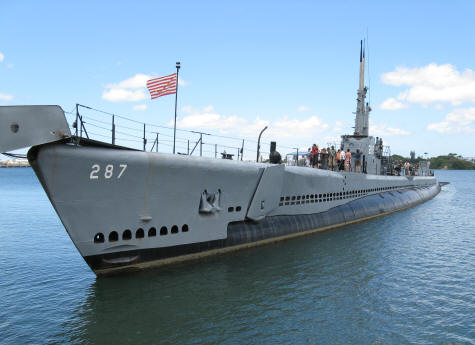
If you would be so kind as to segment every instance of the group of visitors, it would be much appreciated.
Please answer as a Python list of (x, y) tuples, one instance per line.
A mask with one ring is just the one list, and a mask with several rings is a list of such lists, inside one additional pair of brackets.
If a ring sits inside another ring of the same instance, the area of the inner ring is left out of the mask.
[[(346, 152), (343, 149), (335, 150), (334, 146), (319, 149), (318, 145), (314, 144), (309, 148), (305, 158), (305, 166), (315, 168), (334, 171), (352, 171), (351, 166), (352, 154), (348, 148)], [(361, 172), (361, 162), (362, 154), (358, 148), (354, 155), (355, 167), (355, 172)]]
[(400, 161), (396, 161), (394, 167), (394, 172), (395, 170), (397, 176), (415, 176), (417, 173), (419, 169), (419, 165), (417, 164), (413, 165), (407, 161), (404, 162)]
[[(366, 163), (364, 163), (363, 153), (358, 149), (352, 154), (350, 149), (345, 150), (341, 148), (335, 151), (335, 146), (319, 149), (318, 145), (314, 144), (312, 146), (305, 155), (305, 166), (308, 167), (326, 170), (337, 171), (344, 171), (349, 172), (353, 171), (359, 173), (366, 173)], [(419, 172), (419, 164), (412, 164), (408, 161), (395, 161), (390, 173), (388, 169), (388, 174), (393, 174), (399, 176), (415, 176), (419, 174), (425, 174)], [(381, 158), (383, 149), (383, 142), (382, 138), (376, 137), (376, 140), (374, 148), (376, 157)], [(428, 171), (430, 162), (427, 162), (427, 169)], [(353, 159), (354, 164), (351, 163)], [(424, 171), (424, 166), (422, 168)]]

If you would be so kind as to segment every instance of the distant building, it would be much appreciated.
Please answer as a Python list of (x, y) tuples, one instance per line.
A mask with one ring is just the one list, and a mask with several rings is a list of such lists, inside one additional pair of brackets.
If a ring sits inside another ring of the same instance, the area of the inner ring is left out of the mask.
[(475, 164), (475, 157), (462, 157), (463, 160), (470, 162)]
[(22, 159), (18, 158), (20, 159), (8, 160), (0, 160), (0, 168), (21, 167), (29, 167), (30, 165), (27, 159)]
[[(286, 155), (286, 159), (287, 165), (297, 165), (297, 152), (292, 152), (294, 153), (289, 153)], [(299, 151), (298, 154), (299, 165), (305, 165), (304, 163), (308, 153), (307, 151)]]

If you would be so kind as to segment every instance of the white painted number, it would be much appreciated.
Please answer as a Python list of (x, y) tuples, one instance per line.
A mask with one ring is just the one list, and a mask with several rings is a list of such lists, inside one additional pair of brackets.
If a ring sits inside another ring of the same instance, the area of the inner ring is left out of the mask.
[(127, 167), (127, 164), (120, 164), (119, 167), (122, 168), (122, 169), (117, 177), (119, 179), (120, 179), (122, 175), (125, 171)]
[(110, 179), (112, 177), (113, 171), (113, 165), (110, 164), (106, 166), (104, 177), (107, 179)]
[[(99, 179), (99, 177), (98, 173), (100, 172), (101, 168), (99, 164), (93, 164), (91, 168), (90, 176), (90, 180)], [(115, 165), (109, 164), (105, 166), (104, 177), (106, 179), (110, 179), (113, 177), (114, 173), (114, 166)], [(117, 174), (117, 179), (120, 179), (121, 177), (124, 173), (127, 168), (127, 164), (120, 164), (119, 166), (121, 169), (118, 175)]]
[(100, 166), (98, 164), (94, 164), (92, 167), (92, 169), (90, 175), (90, 179), (98, 179), (97, 173), (100, 171)]

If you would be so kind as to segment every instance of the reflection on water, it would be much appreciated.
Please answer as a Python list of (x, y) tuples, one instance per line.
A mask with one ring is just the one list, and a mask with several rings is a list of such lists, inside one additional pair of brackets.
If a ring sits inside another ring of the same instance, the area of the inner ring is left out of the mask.
[[(436, 198), (415, 208), (379, 219), (272, 245), (209, 258), (205, 260), (120, 276), (96, 278), (78, 255), (30, 172), (19, 179), (20, 189), (0, 195), (0, 206), (8, 212), (0, 219), (0, 293), (0, 339), (6, 339), (6, 343), (61, 343), (108, 344), (129, 343), (133, 344), (274, 343), (385, 343), (471, 343), (475, 337), (472, 317), (475, 313), (474, 238), (472, 230), (475, 218), (472, 206), (475, 194), (475, 172), (438, 172), (442, 180), (451, 182)], [(11, 176), (7, 179), (0, 170), (0, 188), (10, 189)], [(19, 192), (24, 202), (15, 201)], [(26, 231), (10, 230), (20, 226)]]

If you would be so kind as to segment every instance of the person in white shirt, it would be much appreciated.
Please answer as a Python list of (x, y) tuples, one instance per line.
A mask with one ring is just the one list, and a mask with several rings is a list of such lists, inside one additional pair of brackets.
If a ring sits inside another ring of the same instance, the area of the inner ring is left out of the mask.
[(404, 165), (404, 171), (406, 176), (409, 176), (409, 169), (410, 165), (408, 161), (406, 161)]

